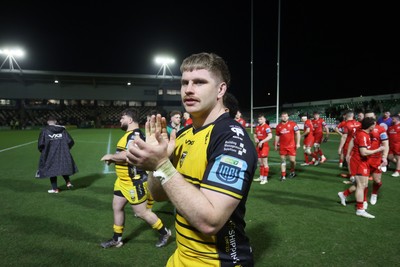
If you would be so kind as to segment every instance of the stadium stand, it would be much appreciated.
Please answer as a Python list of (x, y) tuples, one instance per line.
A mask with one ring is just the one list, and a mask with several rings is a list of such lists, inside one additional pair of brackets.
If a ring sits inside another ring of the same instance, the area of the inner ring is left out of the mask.
[[(170, 77), (158, 78), (154, 75), (109, 74), (95, 73), (78, 73), (24, 70), (24, 72), (0, 70), (0, 128), (22, 129), (43, 126), (48, 115), (53, 115), (59, 119), (60, 124), (67, 125), (75, 125), (82, 128), (93, 127), (118, 127), (120, 113), (124, 108), (131, 107), (139, 108), (141, 123), (145, 122), (148, 113), (153, 109), (157, 109), (165, 116), (170, 111), (175, 109), (182, 110), (180, 99), (180, 77)], [(279, 110), (288, 112), (291, 120), (300, 124), (299, 114), (307, 114), (311, 116), (314, 111), (319, 111), (322, 117), (332, 129), (341, 119), (344, 110), (352, 109), (357, 112), (370, 108), (380, 115), (385, 109), (397, 114), (400, 109), (400, 94), (387, 94), (385, 95), (367, 96), (317, 101), (283, 104)], [(250, 111), (242, 110), (243, 117), (250, 127), (252, 121), (254, 126), (258, 113), (264, 113), (273, 128), (276, 123), (276, 108), (268, 109), (255, 109), (252, 120)], [(132, 87), (126, 84), (127, 79), (132, 82)], [(59, 83), (53, 83), (56, 77)]]
[(84, 73), (49, 71), (23, 70), (6, 70), (0, 69), (0, 127), (5, 129), (12, 128), (25, 129), (44, 125), (47, 116), (52, 115), (58, 118), (60, 124), (67, 125), (75, 125), (79, 127), (114, 127), (119, 124), (120, 112), (127, 107), (134, 107), (139, 109), (142, 123), (146, 120), (147, 115), (153, 108), (164, 114), (168, 114), (166, 110), (178, 109), (182, 108), (180, 98), (180, 76), (129, 74)]

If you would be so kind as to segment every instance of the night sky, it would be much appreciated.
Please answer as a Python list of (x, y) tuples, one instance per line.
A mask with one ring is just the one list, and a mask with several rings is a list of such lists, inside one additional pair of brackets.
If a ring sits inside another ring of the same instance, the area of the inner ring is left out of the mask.
[[(35, 2), (23, 4), (19, 1), (8, 1), (1, 4), (0, 48), (15, 45), (25, 49), (26, 57), (17, 60), (22, 69), (100, 73), (157, 74), (159, 67), (154, 64), (153, 59), (158, 54), (170, 54), (178, 63), (170, 67), (175, 75), (180, 75), (179, 68), (180, 62), (189, 54), (201, 52), (214, 52), (223, 57), (229, 65), (232, 76), (231, 92), (238, 98), (242, 109), (250, 108), (251, 72), (251, 56), (253, 51), (253, 72), (254, 106), (275, 105), (277, 84), (278, 16), (278, 1), (254, 1), (254, 15), (252, 20), (250, 1), (205, 1), (139, 1), (108, 1), (104, 4), (97, 1), (67, 2), (61, 4), (54, 2)], [(280, 104), (327, 99), (395, 93), (400, 92), (399, 21), (396, 7), (382, 2), (356, 1), (289, 1), (281, 0), (280, 77)], [(253, 50), (251, 44), (253, 20)]]

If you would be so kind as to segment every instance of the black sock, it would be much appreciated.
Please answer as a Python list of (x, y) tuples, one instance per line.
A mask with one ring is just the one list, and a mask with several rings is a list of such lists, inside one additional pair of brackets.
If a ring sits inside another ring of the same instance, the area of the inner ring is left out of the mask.
[(58, 189), (57, 188), (57, 177), (56, 176), (54, 177), (50, 177), (50, 180), (53, 191), (54, 190)]
[(163, 227), (159, 230), (158, 231), (160, 235), (166, 235), (168, 232), (166, 227), (165, 226)]
[(115, 241), (121, 241), (122, 239), (122, 234), (118, 233), (114, 233), (113, 238)]

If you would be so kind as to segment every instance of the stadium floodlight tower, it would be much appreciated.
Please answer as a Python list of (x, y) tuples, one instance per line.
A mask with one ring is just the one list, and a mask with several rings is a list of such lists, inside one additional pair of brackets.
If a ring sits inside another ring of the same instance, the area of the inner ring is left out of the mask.
[(1, 63), (0, 69), (2, 69), (4, 65), (8, 60), (9, 64), (9, 70), (11, 71), (15, 69), (14, 66), (14, 62), (15, 64), (22, 73), (22, 70), (15, 58), (15, 56), (18, 57), (23, 57), (24, 55), (24, 51), (20, 49), (13, 49), (3, 48), (5, 49), (0, 49), (0, 55), (5, 55), (6, 57), (2, 64)]
[(166, 70), (168, 69), (172, 77), (173, 80), (174, 78), (173, 74), (169, 66), (170, 65), (175, 63), (175, 59), (174, 59), (170, 57), (161, 56), (157, 56), (155, 59), (155, 63), (161, 66), (156, 76), (157, 79), (159, 75), (162, 70), (162, 77), (166, 78)]

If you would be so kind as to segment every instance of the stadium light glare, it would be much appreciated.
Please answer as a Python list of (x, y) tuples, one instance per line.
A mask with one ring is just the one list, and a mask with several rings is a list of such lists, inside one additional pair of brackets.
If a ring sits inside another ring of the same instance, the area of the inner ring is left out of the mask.
[(16, 57), (22, 57), (26, 54), (25, 53), (22, 49), (18, 48), (11, 49), (7, 48), (3, 48), (5, 49), (0, 49), (0, 55), (5, 55), (6, 57), (2, 64), (1, 63), (0, 69), (2, 69), (5, 63), (8, 61), (9, 65), (9, 69), (10, 71), (15, 69), (14, 67), (14, 63), (15, 63), (19, 70), (22, 72), (22, 70), (15, 58)]
[(24, 55), (24, 51), (21, 49), (10, 49), (6, 48), (4, 49), (0, 49), (0, 54), (4, 54), (8, 56), (14, 56), (23, 57)]
[(155, 58), (155, 62), (158, 64), (162, 65), (167, 64), (171, 64), (175, 63), (175, 60), (173, 58), (167, 57), (166, 57), (159, 56)]
[(157, 79), (159, 75), (162, 70), (162, 77), (165, 77), (166, 75), (166, 70), (168, 69), (173, 79), (173, 74), (169, 66), (175, 63), (175, 59), (165, 56), (159, 56), (155, 57), (155, 63), (161, 66), (156, 76)]

